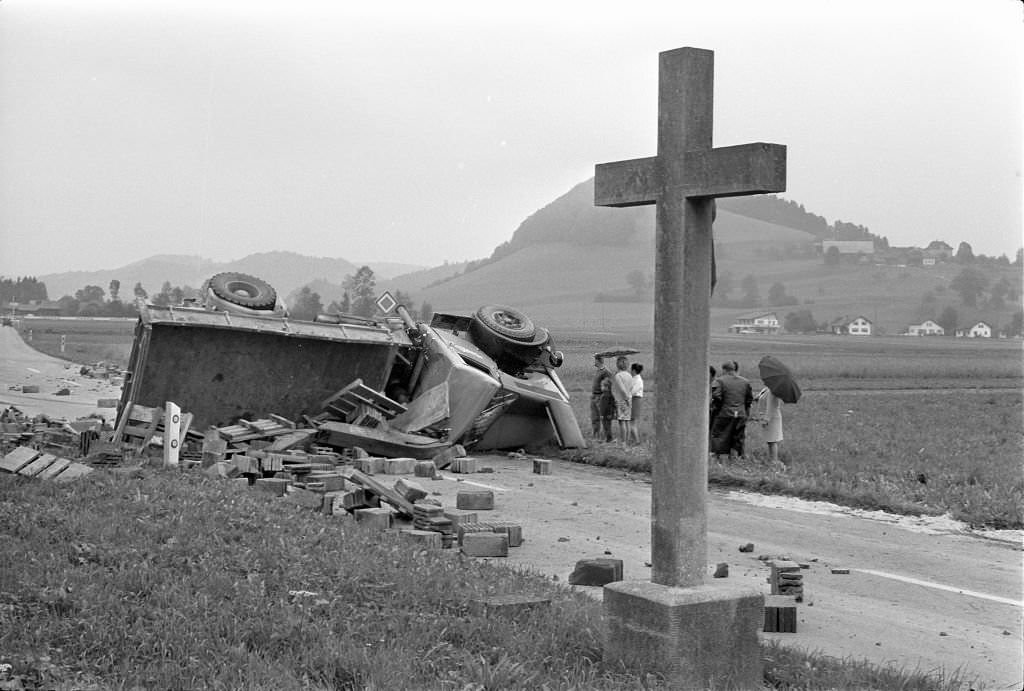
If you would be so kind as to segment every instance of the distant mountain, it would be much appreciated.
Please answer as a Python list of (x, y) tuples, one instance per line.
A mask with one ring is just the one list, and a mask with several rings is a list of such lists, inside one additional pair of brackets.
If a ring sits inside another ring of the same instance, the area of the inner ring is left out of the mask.
[[(107, 292), (111, 280), (119, 280), (122, 299), (131, 299), (135, 284), (139, 282), (150, 295), (159, 292), (164, 282), (169, 282), (174, 286), (199, 288), (206, 279), (217, 273), (231, 271), (251, 274), (268, 282), (283, 296), (316, 279), (340, 285), (345, 276), (355, 273), (361, 265), (339, 258), (310, 257), (291, 252), (279, 251), (252, 254), (235, 261), (218, 263), (198, 256), (180, 255), (157, 255), (114, 269), (85, 272), (78, 271), (44, 275), (37, 278), (46, 285), (49, 298), (54, 301), (65, 295), (70, 295), (87, 285), (97, 285)], [(422, 266), (385, 262), (367, 263), (384, 281), (400, 273), (423, 270)]]

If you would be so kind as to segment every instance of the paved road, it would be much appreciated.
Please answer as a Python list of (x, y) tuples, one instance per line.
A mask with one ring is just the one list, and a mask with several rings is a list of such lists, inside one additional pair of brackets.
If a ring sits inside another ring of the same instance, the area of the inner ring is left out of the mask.
[[(0, 410), (12, 405), (29, 415), (44, 413), (53, 417), (65, 417), (72, 420), (95, 413), (102, 415), (111, 421), (117, 412), (114, 408), (99, 408), (97, 404), (100, 399), (120, 398), (120, 387), (111, 386), (106, 380), (90, 378), (79, 375), (80, 366), (42, 354), (26, 344), (13, 327), (0, 327)], [(39, 393), (21, 393), (20, 385), (34, 384), (39, 386)], [(56, 391), (65, 388), (71, 392), (69, 396), (55, 396)], [(20, 390), (11, 390), (12, 385)]]
[[(952, 521), (909, 520), (883, 514), (823, 513), (824, 504), (712, 491), (709, 504), (708, 575), (719, 562), (729, 563), (730, 578), (766, 592), (769, 569), (759, 555), (785, 556), (810, 565), (804, 572), (805, 604), (799, 605), (797, 634), (764, 634), (783, 642), (840, 658), (847, 657), (919, 670), (962, 669), (966, 681), (978, 680), (990, 689), (1022, 689), (1022, 547), (1020, 530), (985, 536), (970, 533)], [(494, 465), (495, 474), (451, 475), (428, 486), (448, 505), (454, 505), (457, 489), (467, 484), (491, 486), (496, 492), (495, 520), (518, 521), (523, 527), (525, 544), (511, 551), (509, 562), (567, 581), (578, 559), (609, 556), (622, 559), (626, 579), (650, 579), (649, 480), (645, 477), (554, 460), (552, 476), (533, 475), (529, 459), (482, 457), (480, 463)], [(739, 553), (738, 546), (754, 542), (754, 553)], [(849, 568), (849, 575), (833, 575), (832, 567)], [(599, 598), (600, 588), (585, 588)]]

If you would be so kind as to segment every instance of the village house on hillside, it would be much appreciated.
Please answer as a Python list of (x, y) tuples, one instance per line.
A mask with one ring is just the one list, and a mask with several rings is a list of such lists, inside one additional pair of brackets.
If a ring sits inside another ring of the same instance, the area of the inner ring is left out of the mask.
[(945, 330), (943, 327), (932, 320), (926, 320), (920, 324), (915, 324), (909, 325), (907, 329), (907, 335), (916, 336), (941, 336), (945, 335)]
[(780, 325), (776, 313), (772, 312), (739, 317), (736, 320), (729, 328), (729, 333), (746, 334), (777, 334), (780, 330)]
[(990, 324), (984, 321), (977, 321), (975, 322), (969, 322), (963, 326), (958, 326), (955, 333), (955, 337), (968, 338), (992, 338), (994, 329)]
[(953, 255), (953, 248), (943, 241), (936, 240), (931, 242), (923, 251), (923, 261), (931, 260), (932, 266), (937, 261), (947, 261), (951, 259)]
[(866, 262), (870, 261), (875, 253), (875, 246), (873, 240), (823, 240), (821, 242), (821, 253), (827, 256), (832, 248), (837, 252), (840, 259), (844, 261), (857, 261)]
[(841, 316), (831, 322), (830, 329), (833, 334), (842, 335), (871, 336), (873, 332), (873, 323), (863, 316), (859, 316), (851, 318), (846, 316)]

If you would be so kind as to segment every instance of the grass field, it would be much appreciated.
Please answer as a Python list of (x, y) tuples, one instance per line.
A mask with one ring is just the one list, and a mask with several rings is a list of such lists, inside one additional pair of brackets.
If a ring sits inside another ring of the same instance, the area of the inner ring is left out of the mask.
[[(711, 363), (737, 359), (744, 374), (759, 388), (756, 362), (770, 352), (789, 364), (798, 377), (805, 394), (798, 404), (784, 406), (785, 439), (779, 465), (768, 464), (759, 424), (748, 425), (748, 461), (710, 464), (709, 477), (712, 483), (901, 513), (948, 514), (973, 525), (994, 528), (1024, 528), (1024, 418), (1022, 412), (1021, 342), (1017, 341), (970, 341), (962, 339), (807, 337), (713, 338)], [(618, 337), (596, 338), (581, 335), (560, 339), (567, 358), (559, 373), (572, 395), (576, 415), (585, 427), (589, 418), (588, 395), (593, 374), (592, 352), (626, 345), (642, 351), (632, 359), (645, 364), (645, 416), (639, 427), (647, 441), (653, 436), (653, 406), (657, 396), (657, 371), (651, 366), (652, 344)], [(600, 444), (575, 456), (587, 462), (650, 470), (650, 441), (637, 448)]]
[[(194, 472), (143, 470), (132, 474), (96, 473), (67, 486), (0, 474), (0, 540), (4, 561), (0, 581), (0, 689), (102, 691), (117, 689), (377, 690), (418, 689), (450, 691), (522, 689), (653, 690), (668, 688), (655, 676), (630, 674), (603, 659), (602, 603), (540, 575), (510, 570), (486, 560), (467, 559), (454, 550), (425, 550), (398, 539), (371, 535), (358, 525)], [(903, 689), (907, 691), (952, 691), (968, 688), (961, 678), (877, 666), (764, 644), (762, 651), (765, 689)], [(511, 615), (485, 614), (478, 601), (496, 594), (520, 594), (551, 599), (549, 605)]]
[[(784, 407), (785, 435), (780, 465), (767, 464), (758, 425), (748, 426), (749, 462), (710, 465), (709, 476), (712, 483), (831, 501), (847, 505), (905, 513), (948, 514), (978, 527), (1024, 528), (1024, 477), (1020, 460), (1024, 455), (1021, 341), (941, 338), (802, 336), (719, 336), (712, 338), (711, 363), (736, 359), (757, 388), (757, 361), (769, 352), (791, 365), (805, 393), (799, 404)], [(577, 417), (584, 428), (589, 428), (589, 397), (593, 352), (618, 347), (631, 347), (641, 351), (633, 359), (645, 364), (646, 414), (639, 427), (646, 442), (637, 448), (599, 443), (590, 449), (564, 453), (583, 462), (649, 469), (658, 378), (652, 362), (653, 336), (575, 329), (557, 334), (557, 344), (567, 355), (559, 374), (571, 395)], [(31, 323), (34, 347), (59, 357), (60, 335), (66, 335), (66, 358), (83, 362), (109, 360), (126, 364), (135, 323), (129, 320), (79, 320), (37, 319), (22, 321), (22, 334)]]

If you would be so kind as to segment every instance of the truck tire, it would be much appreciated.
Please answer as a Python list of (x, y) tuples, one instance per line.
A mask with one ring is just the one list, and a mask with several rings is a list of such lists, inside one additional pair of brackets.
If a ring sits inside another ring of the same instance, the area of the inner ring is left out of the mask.
[(495, 335), (514, 342), (531, 343), (536, 335), (536, 329), (532, 321), (521, 312), (513, 308), (502, 306), (486, 305), (479, 308), (475, 315), (475, 321), (486, 330)]
[(213, 276), (209, 280), (209, 288), (215, 296), (229, 303), (250, 309), (263, 310), (273, 310), (276, 305), (277, 295), (273, 287), (261, 279), (246, 274), (231, 272), (224, 272)]

